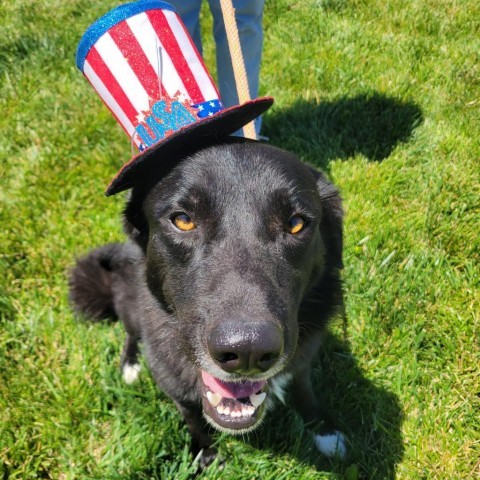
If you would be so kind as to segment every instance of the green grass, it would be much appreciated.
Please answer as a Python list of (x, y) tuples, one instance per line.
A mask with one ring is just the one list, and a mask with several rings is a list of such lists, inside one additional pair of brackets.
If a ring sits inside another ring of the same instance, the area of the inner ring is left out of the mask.
[[(348, 325), (335, 324), (315, 371), (315, 383), (350, 442), (350, 455), (343, 465), (320, 458), (296, 415), (286, 406), (247, 440), (218, 435), (218, 447), (226, 462), (222, 470), (216, 463), (199, 476), (206, 479), (304, 479), (331, 478), (468, 479), (480, 476), (480, 296), (479, 291), (480, 173), (480, 6), (476, 0), (279, 0), (266, 3), (262, 93), (275, 96), (276, 106), (264, 116), (264, 131), (271, 143), (293, 151), (312, 164), (324, 169), (342, 191), (346, 209), (344, 274)], [(0, 237), (0, 478), (103, 479), (193, 478), (195, 467), (187, 451), (188, 434), (174, 406), (155, 386), (144, 369), (139, 383), (129, 387), (122, 383), (117, 366), (123, 335), (120, 325), (90, 325), (76, 321), (67, 303), (66, 271), (76, 256), (92, 247), (123, 238), (120, 222), (122, 197), (104, 198), (103, 190), (120, 165), (130, 157), (129, 142), (73, 64), (78, 40), (90, 22), (115, 5), (113, 1), (0, 0), (0, 192), (2, 233)], [(204, 49), (212, 71), (213, 47), (210, 39)], [(209, 30), (212, 20), (205, 14), (204, 29)]]

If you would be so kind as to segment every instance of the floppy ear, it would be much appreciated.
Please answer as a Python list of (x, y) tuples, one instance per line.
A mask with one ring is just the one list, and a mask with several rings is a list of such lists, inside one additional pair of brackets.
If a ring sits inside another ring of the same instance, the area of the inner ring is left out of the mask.
[(124, 229), (129, 238), (140, 246), (145, 253), (148, 241), (149, 230), (148, 227), (148, 223), (143, 210), (143, 203), (146, 196), (145, 193), (140, 191), (134, 187), (130, 193), (123, 215), (123, 219)]
[(338, 190), (326, 178), (324, 174), (310, 167), (310, 169), (316, 180), (317, 184), (317, 189), (321, 200), (323, 212), (320, 227), (321, 232), (327, 251), (326, 260), (327, 266), (339, 269), (343, 269), (342, 251), (343, 253), (343, 214), (342, 201)]

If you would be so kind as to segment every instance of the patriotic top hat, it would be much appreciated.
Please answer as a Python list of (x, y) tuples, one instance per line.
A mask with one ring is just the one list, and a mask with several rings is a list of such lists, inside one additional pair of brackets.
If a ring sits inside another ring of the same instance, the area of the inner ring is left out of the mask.
[(156, 0), (139, 0), (113, 9), (90, 26), (82, 38), (77, 51), (77, 65), (118, 121), (140, 153), (123, 166), (106, 190), (108, 196), (133, 187), (140, 179), (149, 175), (147, 171), (160, 162), (168, 162), (168, 156), (174, 156), (176, 149), (212, 138), (221, 138), (231, 134), (251, 121), (269, 108), (274, 100), (270, 97), (259, 98), (234, 107), (224, 108), (215, 85), (179, 16), (170, 4)]

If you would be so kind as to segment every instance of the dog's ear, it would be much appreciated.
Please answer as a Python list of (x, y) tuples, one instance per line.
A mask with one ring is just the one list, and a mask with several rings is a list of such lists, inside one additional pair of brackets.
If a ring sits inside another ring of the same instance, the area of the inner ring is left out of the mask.
[(320, 226), (321, 233), (327, 250), (326, 261), (327, 265), (334, 268), (343, 269), (343, 263), (342, 257), (343, 247), (343, 214), (342, 201), (338, 190), (326, 178), (324, 174), (310, 167), (310, 169), (316, 180), (318, 192), (321, 200), (323, 212), (322, 213), (322, 220)]
[(124, 229), (129, 238), (140, 246), (144, 252), (146, 251), (149, 232), (148, 223), (143, 210), (143, 203), (145, 199), (145, 193), (139, 193), (134, 187), (129, 195), (125, 209), (123, 219)]

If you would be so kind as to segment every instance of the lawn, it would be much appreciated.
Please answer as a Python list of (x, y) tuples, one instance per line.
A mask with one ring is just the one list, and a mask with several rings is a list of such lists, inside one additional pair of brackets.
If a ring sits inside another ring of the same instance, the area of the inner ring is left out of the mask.
[[(335, 322), (315, 370), (315, 384), (349, 441), (349, 454), (344, 463), (322, 459), (288, 404), (269, 417), (264, 428), (244, 439), (218, 435), (218, 447), (226, 464), (214, 464), (199, 475), (205, 479), (471, 479), (480, 477), (480, 3), (476, 0), (274, 0), (266, 4), (262, 92), (276, 97), (275, 106), (264, 117), (264, 132), (273, 144), (297, 153), (303, 160), (323, 169), (342, 191), (346, 211), (344, 276), (347, 320)], [(74, 55), (79, 38), (90, 23), (118, 3), (111, 0), (0, 0), (0, 219), (0, 478), (7, 479), (191, 479), (197, 469), (188, 452), (188, 434), (175, 407), (155, 386), (145, 368), (138, 383), (128, 386), (122, 382), (118, 365), (123, 333), (120, 325), (92, 325), (75, 319), (68, 305), (66, 272), (77, 256), (98, 245), (124, 238), (120, 224), (123, 196), (107, 198), (102, 194), (111, 177), (131, 154), (128, 140), (75, 66)], [(212, 72), (214, 55), (209, 33), (212, 21), (205, 7), (202, 20), (206, 39), (205, 56)]]

